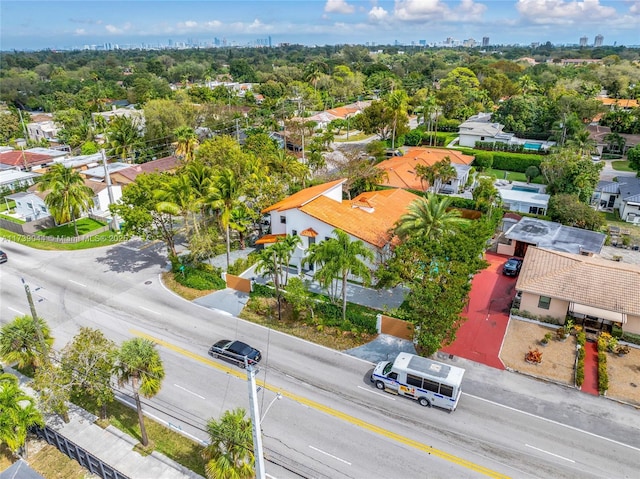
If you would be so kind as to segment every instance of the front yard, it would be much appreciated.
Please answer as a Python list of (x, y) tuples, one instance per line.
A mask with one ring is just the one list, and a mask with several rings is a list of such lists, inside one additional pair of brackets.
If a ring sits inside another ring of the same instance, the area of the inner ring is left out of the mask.
[[(576, 355), (576, 340), (574, 336), (570, 336), (565, 342), (550, 340), (547, 346), (541, 346), (540, 341), (548, 331), (554, 333), (553, 328), (511, 318), (505, 337), (500, 356), (506, 367), (515, 371), (529, 374), (573, 387), (574, 383), (574, 367)], [(628, 354), (620, 356), (607, 352), (607, 367), (609, 382), (607, 397), (640, 406), (640, 349), (631, 347)], [(542, 362), (538, 364), (530, 364), (524, 361), (524, 356), (530, 348), (538, 348), (542, 353)]]

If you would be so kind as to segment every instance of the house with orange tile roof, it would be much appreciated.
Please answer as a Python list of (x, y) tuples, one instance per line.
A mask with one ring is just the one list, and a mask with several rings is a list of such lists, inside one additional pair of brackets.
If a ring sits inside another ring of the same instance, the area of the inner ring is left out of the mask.
[(639, 107), (640, 105), (637, 100), (633, 99), (620, 99), (604, 97), (598, 97), (598, 100), (605, 106), (612, 110), (631, 110)]
[(640, 335), (640, 296), (637, 291), (640, 280), (640, 266), (613, 261), (606, 259), (543, 249), (531, 246), (527, 251), (515, 288), (521, 296), (520, 310), (539, 316), (551, 316), (562, 325), (567, 317), (571, 317), (576, 324), (581, 324), (587, 332), (596, 333), (600, 331), (610, 332), (613, 325), (620, 327), (623, 331)]
[(393, 157), (380, 163), (376, 167), (388, 173), (381, 186), (385, 186), (426, 192), (430, 185), (420, 180), (415, 171), (417, 165), (432, 166), (448, 157), (457, 173), (457, 177), (441, 186), (441, 192), (458, 193), (468, 181), (473, 156), (464, 154), (456, 150), (415, 147), (409, 149), (401, 156)]
[(401, 215), (407, 212), (409, 205), (420, 197), (402, 189), (393, 189), (363, 193), (351, 200), (343, 200), (343, 185), (347, 179), (341, 179), (304, 189), (278, 202), (261, 212), (270, 216), (271, 226), (271, 234), (263, 236), (256, 244), (268, 244), (276, 242), (278, 238), (288, 235), (299, 235), (303, 241), (297, 248), (292, 258), (292, 264), (296, 265), (300, 271), (303, 267), (302, 261), (311, 245), (333, 237), (333, 230), (339, 229), (347, 233), (352, 240), (361, 240), (375, 255), (375, 264), (369, 265), (373, 268), (388, 256), (393, 238), (390, 231)]
[(20, 150), (10, 150), (6, 151), (0, 152), (0, 169), (17, 169), (25, 171), (29, 171), (35, 168), (42, 168), (54, 162), (54, 157), (50, 155)]

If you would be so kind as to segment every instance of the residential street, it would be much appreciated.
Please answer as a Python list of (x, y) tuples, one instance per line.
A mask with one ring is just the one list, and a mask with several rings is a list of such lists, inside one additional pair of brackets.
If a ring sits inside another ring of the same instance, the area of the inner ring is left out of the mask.
[[(289, 470), (306, 471), (306, 477), (415, 477), (415, 465), (430, 471), (433, 477), (552, 477), (557, 478), (635, 477), (640, 459), (640, 418), (634, 409), (606, 400), (495, 369), (455, 357), (450, 360), (466, 369), (464, 394), (455, 413), (423, 408), (413, 401), (377, 391), (367, 379), (374, 364), (193, 304), (172, 294), (158, 282), (165, 263), (161, 246), (131, 242), (113, 247), (73, 252), (45, 252), (5, 241), (1, 247), (9, 256), (9, 262), (0, 266), (1, 322), (29, 312), (21, 277), (30, 285), (38, 313), (49, 322), (58, 349), (71, 339), (81, 325), (99, 328), (117, 343), (134, 335), (156, 339), (167, 373), (160, 395), (144, 402), (146, 411), (204, 441), (204, 421), (236, 406), (248, 407), (245, 372), (225, 362), (211, 360), (205, 352), (214, 341), (223, 338), (241, 338), (264, 352), (257, 381), (262, 386), (258, 400), (263, 413), (280, 391), (285, 396), (270, 407), (263, 423), (266, 456), (275, 461), (290, 461)], [(267, 472), (278, 478), (300, 477), (268, 462)]]

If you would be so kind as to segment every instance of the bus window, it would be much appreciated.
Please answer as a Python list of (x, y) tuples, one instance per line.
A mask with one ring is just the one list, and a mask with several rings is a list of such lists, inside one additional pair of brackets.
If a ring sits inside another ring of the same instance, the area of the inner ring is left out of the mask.
[(409, 374), (407, 374), (407, 381), (406, 379), (407, 384), (418, 387), (422, 387), (422, 378)]
[(437, 393), (439, 387), (439, 383), (426, 379), (424, 379), (423, 385), (423, 389)]
[(397, 380), (397, 378), (398, 374), (395, 372), (390, 373), (387, 377), (388, 377), (388, 378), (393, 380)]
[(440, 394), (447, 397), (453, 397), (453, 387), (447, 385), (441, 384), (440, 387)]

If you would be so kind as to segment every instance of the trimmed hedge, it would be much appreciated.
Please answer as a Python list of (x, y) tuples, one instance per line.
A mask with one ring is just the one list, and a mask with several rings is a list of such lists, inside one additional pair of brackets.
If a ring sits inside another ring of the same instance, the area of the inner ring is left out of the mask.
[(575, 380), (577, 387), (581, 387), (584, 382), (584, 376), (585, 358), (586, 354), (585, 350), (582, 346), (578, 351), (578, 361), (576, 371), (576, 375)]
[(506, 170), (524, 173), (528, 167), (533, 166), (540, 168), (540, 165), (543, 159), (540, 155), (524, 154), (497, 152), (493, 152), (493, 164), (492, 168), (500, 170)]
[(608, 389), (608, 380), (607, 361), (607, 357), (605, 352), (598, 352), (598, 389), (600, 394), (605, 394)]

